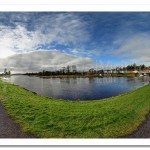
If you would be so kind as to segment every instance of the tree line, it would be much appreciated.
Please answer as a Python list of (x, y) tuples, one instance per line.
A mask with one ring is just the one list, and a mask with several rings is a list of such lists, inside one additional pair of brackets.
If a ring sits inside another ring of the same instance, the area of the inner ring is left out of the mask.
[(126, 66), (127, 67), (117, 67), (113, 69), (109, 69), (105, 70), (104, 69), (98, 70), (93, 69), (95, 68), (91, 68), (87, 71), (78, 71), (76, 66), (75, 65), (64, 67), (59, 70), (54, 71), (50, 71), (44, 70), (40, 72), (34, 73), (25, 73), (25, 75), (32, 75), (47, 76), (62, 75), (79, 75), (94, 74), (104, 74), (106, 70), (107, 71), (111, 71), (116, 73), (120, 73), (120, 71), (135, 71), (135, 70), (139, 71), (150, 70), (150, 66), (148, 67), (143, 64), (144, 65), (136, 65), (134, 62), (134, 64)]
[(144, 64), (140, 65), (136, 65), (134, 62), (134, 64), (126, 66), (127, 67), (117, 67), (116, 70), (125, 71), (134, 71), (135, 70), (140, 71), (149, 70), (150, 68), (150, 66), (145, 66)]

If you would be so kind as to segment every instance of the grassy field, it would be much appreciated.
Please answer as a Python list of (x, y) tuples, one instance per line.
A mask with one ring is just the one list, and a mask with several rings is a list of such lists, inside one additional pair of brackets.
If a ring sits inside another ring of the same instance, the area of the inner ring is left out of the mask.
[(36, 137), (55, 138), (102, 138), (119, 137), (124, 136), (136, 130), (139, 125), (144, 121), (145, 117), (150, 111), (150, 84), (129, 93), (114, 97), (102, 100), (88, 101), (74, 101), (76, 102), (55, 99), (51, 99), (43, 96), (39, 96), (20, 87), (16, 86), (0, 81), (0, 100), (3, 104), (10, 116), (22, 127), (23, 131), (32, 134)]

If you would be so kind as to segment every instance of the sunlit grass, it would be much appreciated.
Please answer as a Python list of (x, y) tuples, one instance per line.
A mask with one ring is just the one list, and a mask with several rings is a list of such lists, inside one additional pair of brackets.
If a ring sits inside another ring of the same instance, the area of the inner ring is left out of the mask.
[(0, 99), (7, 110), (10, 116), (18, 123), (19, 123), (23, 130), (24, 131), (34, 135), (35, 137), (58, 138), (102, 138), (119, 137), (124, 136), (136, 130), (139, 125), (143, 122), (147, 113), (148, 115), (150, 108), (150, 84), (126, 94), (102, 100), (88, 101), (68, 101), (55, 99), (51, 99), (46, 97), (37, 95), (22, 88), (18, 86), (11, 85), (11, 84), (0, 81)]

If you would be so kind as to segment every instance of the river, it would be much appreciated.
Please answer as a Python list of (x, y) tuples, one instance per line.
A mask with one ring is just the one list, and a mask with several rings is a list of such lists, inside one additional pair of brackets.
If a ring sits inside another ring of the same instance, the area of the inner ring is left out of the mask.
[(42, 95), (46, 96), (51, 97), (68, 100), (96, 100), (110, 97), (114, 96), (128, 92), (145, 85), (146, 84), (148, 84), (148, 78), (147, 76), (139, 77), (120, 77), (90, 78), (42, 78), (30, 76), (20, 75), (14, 75), (8, 78), (7, 77), (7, 82), (14, 83), (12, 84), (18, 85), (36, 93)]

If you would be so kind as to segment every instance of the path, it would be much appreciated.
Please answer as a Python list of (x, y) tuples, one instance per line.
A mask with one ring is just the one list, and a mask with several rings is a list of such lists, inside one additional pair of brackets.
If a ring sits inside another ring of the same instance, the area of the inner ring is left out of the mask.
[(139, 127), (136, 131), (126, 137), (127, 138), (150, 138), (150, 112), (147, 117), (146, 118), (146, 119)]
[(11, 119), (10, 118), (7, 114), (4, 108), (0, 102), (0, 138), (33, 138), (33, 137), (26, 134), (21, 131), (21, 129), (18, 124), (17, 124)]

